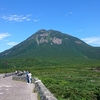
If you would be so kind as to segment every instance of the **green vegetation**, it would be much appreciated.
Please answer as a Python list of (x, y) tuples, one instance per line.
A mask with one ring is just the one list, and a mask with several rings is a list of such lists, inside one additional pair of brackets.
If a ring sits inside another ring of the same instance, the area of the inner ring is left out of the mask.
[(85, 60), (87, 61), (80, 59), (82, 60), (76, 62), (76, 60), (60, 63), (62, 62), (46, 61), (41, 61), (33, 59), (26, 59), (22, 58), (24, 59), (0, 59), (0, 71), (1, 73), (6, 71), (7, 72), (16, 71), (14, 70), (19, 70), (23, 71), (26, 70), (30, 70), (32, 73), (33, 77), (37, 77), (42, 80), (42, 81), (45, 85), (55, 96), (59, 100), (100, 100), (100, 72), (95, 69), (96, 68), (100, 68), (100, 61), (96, 60)]
[(58, 31), (52, 30), (40, 30), (34, 34), (24, 41), (8, 50), (4, 51), (5, 52), (0, 53), (0, 73), (4, 73), (11, 72), (16, 70), (20, 70), (22, 71), (26, 70), (30, 70), (33, 75), (33, 77), (37, 77), (42, 80), (42, 81), (46, 86), (58, 99), (59, 100), (100, 100), (100, 72), (95, 69), (100, 69), (100, 47), (93, 47), (85, 43), (81, 40), (75, 37), (71, 36), (67, 34), (64, 34)]
[(92, 71), (94, 70), (89, 70), (85, 68), (80, 69), (78, 68), (68, 68), (64, 67), (66, 68), (54, 68), (51, 70), (45, 70), (46, 74), (44, 75), (40, 74), (43, 76), (41, 78), (43, 82), (52, 93), (56, 95), (55, 96), (59, 99), (57, 100), (99, 100), (100, 98), (100, 94), (99, 96), (100, 90), (100, 72)]

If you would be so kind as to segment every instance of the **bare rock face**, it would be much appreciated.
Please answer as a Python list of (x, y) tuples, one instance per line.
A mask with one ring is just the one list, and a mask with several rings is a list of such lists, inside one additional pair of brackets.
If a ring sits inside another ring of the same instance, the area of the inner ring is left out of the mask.
[[(47, 43), (50, 42), (50, 44), (58, 44), (58, 45), (62, 44), (62, 39), (57, 37), (56, 37), (55, 33), (51, 30), (47, 31), (45, 30), (42, 30), (38, 31), (39, 32), (35, 35), (35, 39), (38, 45), (43, 43)], [(32, 38), (31, 37), (31, 39), (32, 39)]]
[(52, 40), (53, 43), (56, 44), (62, 44), (62, 39), (54, 37)]

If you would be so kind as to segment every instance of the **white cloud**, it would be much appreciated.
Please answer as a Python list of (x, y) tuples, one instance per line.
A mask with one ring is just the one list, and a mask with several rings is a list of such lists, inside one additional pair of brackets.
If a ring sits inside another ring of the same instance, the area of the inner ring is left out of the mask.
[(73, 14), (73, 12), (69, 12), (68, 14)]
[(100, 46), (100, 37), (92, 37), (88, 38), (83, 38), (82, 40), (88, 44), (92, 45), (93, 46)]
[(7, 45), (13, 46), (19, 44), (16, 42), (8, 42)]
[(0, 40), (1, 40), (6, 37), (10, 36), (10, 33), (9, 35), (6, 31), (6, 33), (0, 33)]
[(3, 15), (1, 18), (5, 20), (18, 22), (26, 21), (30, 21), (31, 19), (30, 18), (31, 14), (25, 16), (23, 15), (18, 15), (14, 14), (16, 15), (7, 15), (9, 16)]
[(73, 12), (70, 12), (65, 15), (67, 16), (73, 14)]
[(41, 21), (38, 19), (34, 19), (34, 23), (35, 22)]

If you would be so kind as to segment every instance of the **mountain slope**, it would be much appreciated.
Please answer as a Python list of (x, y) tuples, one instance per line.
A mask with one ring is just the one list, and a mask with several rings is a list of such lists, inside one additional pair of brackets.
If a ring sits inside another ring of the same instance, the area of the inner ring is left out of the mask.
[(37, 32), (28, 38), (24, 41), (8, 50), (4, 51), (5, 52), (0, 53), (0, 58), (7, 58), (11, 57), (12, 58), (17, 58), (22, 57), (23, 59), (23, 57), (27, 58), (30, 57), (28, 58), (43, 59), (56, 59), (54, 60), (58, 59), (63, 60), (67, 58), (68, 59), (75, 58), (79, 58), (79, 59), (83, 58), (87, 59), (86, 58), (96, 59), (100, 59), (100, 48), (93, 47), (87, 44), (81, 40), (75, 37), (71, 36), (67, 34), (62, 33), (58, 31), (52, 30), (45, 30), (44, 29), (37, 31)]

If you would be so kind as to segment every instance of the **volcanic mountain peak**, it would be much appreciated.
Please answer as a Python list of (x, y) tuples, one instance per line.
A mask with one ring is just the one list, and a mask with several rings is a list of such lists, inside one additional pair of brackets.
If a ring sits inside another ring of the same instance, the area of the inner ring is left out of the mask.
[(26, 57), (26, 58), (30, 57), (38, 59), (59, 59), (61, 60), (69, 58), (82, 58), (86, 59), (86, 57), (89, 58), (96, 59), (100, 59), (100, 48), (93, 47), (87, 44), (81, 40), (77, 38), (67, 34), (61, 33), (60, 31), (50, 30), (45, 30), (44, 29), (37, 31), (37, 32), (28, 38), (24, 41), (13, 47), (12, 48), (1, 53), (0, 52), (0, 57), (3, 58), (16, 57), (14, 58), (19, 57)]
[[(59, 31), (49, 30), (48, 31), (43, 29), (41, 30), (40, 30), (34, 34), (29, 38), (27, 39), (30, 40), (35, 39), (38, 45), (44, 43), (49, 43), (49, 41), (51, 45), (54, 44), (62, 44), (62, 38), (58, 37), (57, 36), (58, 32), (56, 35), (55, 33)], [(61, 32), (59, 32), (60, 34), (61, 36)]]

